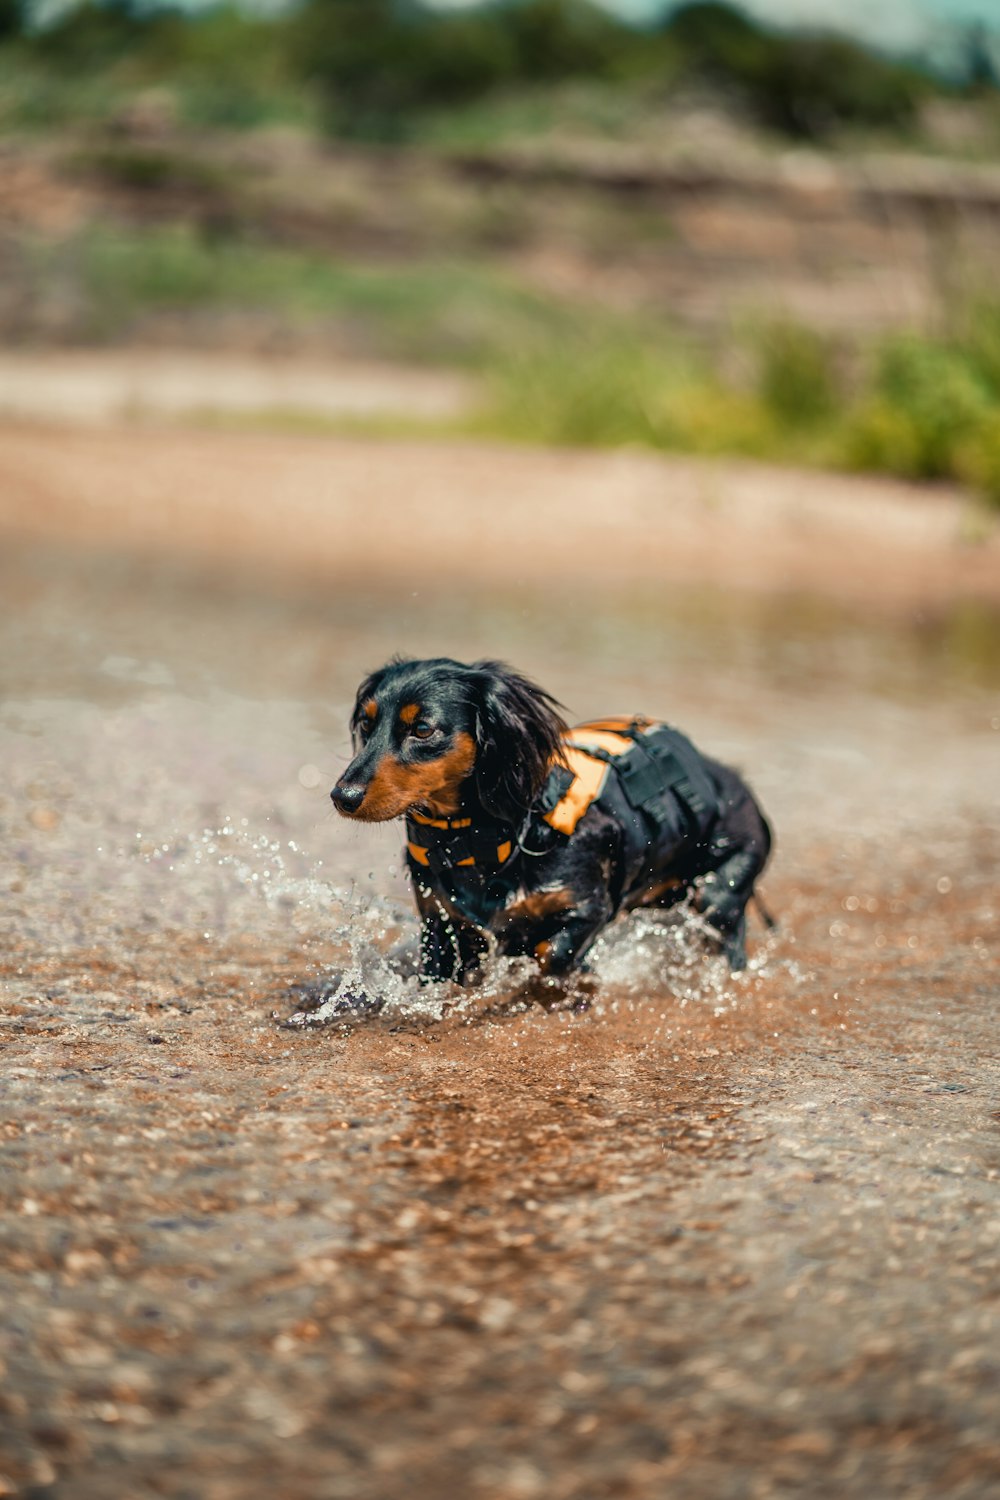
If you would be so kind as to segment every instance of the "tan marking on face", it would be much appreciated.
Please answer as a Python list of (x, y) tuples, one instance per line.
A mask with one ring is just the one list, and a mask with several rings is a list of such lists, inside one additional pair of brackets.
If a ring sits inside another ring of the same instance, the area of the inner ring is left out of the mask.
[(541, 941), (535, 947), (534, 953), (539, 965), (540, 969), (543, 974), (547, 973), (550, 965), (551, 945), (550, 941)]
[(420, 705), (414, 703), (410, 703), (401, 708), (399, 716), (401, 721), (408, 726), (413, 724), (417, 719), (420, 713)]
[(378, 706), (377, 702), (374, 698), (370, 698), (363, 703), (362, 708), (362, 712), (367, 719), (372, 720), (376, 718), (378, 711)]
[(387, 821), (403, 815), (412, 807), (426, 808), (437, 815), (446, 817), (458, 809), (461, 785), (470, 773), (475, 760), (475, 742), (469, 734), (459, 733), (452, 749), (436, 759), (417, 765), (404, 765), (393, 755), (383, 755), (370, 782), (364, 799), (355, 813), (347, 815), (362, 821)]
[(414, 799), (436, 816), (449, 818), (458, 810), (460, 803), (460, 788), (472, 771), (476, 758), (476, 745), (472, 736), (463, 732), (456, 734), (453, 748), (445, 755), (421, 768), (428, 773), (436, 769), (441, 779), (437, 788), (428, 795)]

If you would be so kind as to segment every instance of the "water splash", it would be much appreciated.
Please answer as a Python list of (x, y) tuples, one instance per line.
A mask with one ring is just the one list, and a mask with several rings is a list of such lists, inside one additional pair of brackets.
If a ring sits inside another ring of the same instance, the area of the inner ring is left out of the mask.
[(304, 1006), (288, 1019), (296, 1027), (349, 1024), (377, 1013), (388, 1020), (433, 1022), (456, 1017), (472, 1021), (500, 1014), (512, 1015), (539, 1003), (546, 1009), (606, 1011), (666, 1003), (672, 1009), (695, 1005), (711, 1009), (717, 1015), (735, 1009), (768, 974), (775, 943), (770, 936), (757, 946), (744, 973), (734, 976), (724, 958), (707, 950), (708, 929), (697, 913), (683, 906), (670, 913), (634, 913), (610, 927), (591, 948), (585, 973), (560, 981), (541, 979), (532, 960), (488, 953), (475, 984), (467, 989), (454, 984), (422, 985), (417, 974), (418, 931), (416, 917), (389, 902), (373, 900), (363, 907), (342, 898), (337, 905), (336, 938), (344, 947), (344, 961), (322, 972), (314, 984), (303, 988)]

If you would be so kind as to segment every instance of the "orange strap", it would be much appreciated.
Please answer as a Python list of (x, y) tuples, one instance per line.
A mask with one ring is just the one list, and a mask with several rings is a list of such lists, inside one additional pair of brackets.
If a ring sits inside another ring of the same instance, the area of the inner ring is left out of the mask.
[(416, 811), (411, 809), (407, 815), (420, 824), (446, 830), (471, 826), (472, 821), (471, 817), (452, 819), (436, 819), (423, 815)]
[(643, 731), (653, 722), (641, 716), (627, 717), (623, 716), (584, 723), (574, 727), (564, 736), (564, 762), (574, 777), (572, 784), (553, 809), (544, 815), (544, 820), (561, 833), (571, 835), (586, 811), (602, 793), (610, 767), (606, 761), (587, 753), (590, 746), (615, 756), (625, 754), (635, 742), (624, 731), (631, 729)]
[(545, 821), (558, 831), (567, 835), (572, 834), (583, 815), (600, 794), (605, 783), (609, 768), (607, 763), (587, 754), (584, 750), (575, 748), (567, 742), (567, 747), (564, 753), (564, 762), (575, 778), (566, 792), (553, 809), (543, 815)]
[[(428, 851), (426, 847), (407, 841), (407, 849), (418, 864), (429, 866)], [(509, 840), (497, 845), (496, 854), (498, 864), (505, 864), (510, 857), (513, 846)], [(455, 862), (455, 868), (475, 866), (476, 862), (474, 855)], [(463, 820), (462, 824), (456, 824), (451, 826), (464, 826), (472, 820)], [(431, 821), (427, 819), (418, 819), (426, 824)]]

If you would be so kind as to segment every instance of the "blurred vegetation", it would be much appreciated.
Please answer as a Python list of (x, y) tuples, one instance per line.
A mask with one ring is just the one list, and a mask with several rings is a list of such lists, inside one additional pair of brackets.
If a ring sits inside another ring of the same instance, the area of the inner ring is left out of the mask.
[[(612, 312), (581, 293), (558, 295), (473, 256), (510, 238), (514, 209), (480, 196), (477, 241), (464, 202), (447, 201), (454, 253), (430, 232), (416, 251), (412, 218), (397, 218), (409, 253), (367, 262), (352, 235), (348, 192), (327, 214), (341, 238), (309, 250), (261, 229), (265, 219), (292, 225), (291, 199), (261, 197), (256, 166), (219, 166), (188, 129), (248, 129), (281, 121), (353, 141), (489, 145), (547, 130), (647, 139), (673, 100), (705, 100), (780, 140), (837, 142), (845, 131), (883, 131), (910, 140), (926, 100), (963, 97), (1000, 112), (1000, 92), (985, 35), (970, 37), (966, 80), (949, 83), (836, 36), (772, 32), (720, 0), (685, 4), (645, 31), (629, 27), (586, 0), (501, 0), (475, 8), (431, 10), (417, 0), (304, 0), (281, 15), (265, 17), (227, 5), (191, 12), (135, 0), (85, 0), (42, 29), (31, 27), (26, 0), (0, 0), (0, 128), (51, 134), (74, 126), (72, 172), (147, 199), (150, 217), (126, 227), (90, 223), (62, 234), (0, 245), (20, 291), (3, 305), (8, 336), (30, 338), (37, 327), (71, 342), (108, 342), (137, 337), (156, 320), (270, 319), (280, 346), (323, 339), (342, 352), (459, 365), (482, 373), (485, 396), (475, 429), (521, 440), (724, 452), (968, 482), (1000, 503), (1000, 300), (958, 309), (935, 331), (882, 334), (863, 348), (781, 320), (749, 323), (718, 346), (679, 334), (657, 307)], [(592, 231), (607, 241), (596, 255), (614, 256), (621, 225), (604, 205)], [(642, 206), (625, 204), (633, 242), (642, 234)], [(657, 215), (656, 235), (669, 233), (669, 216)]]
[[(593, 85), (598, 101), (609, 96), (636, 107), (696, 87), (720, 95), (758, 124), (795, 138), (821, 140), (846, 127), (907, 128), (922, 98), (950, 88), (916, 67), (882, 57), (841, 36), (772, 31), (721, 0), (685, 4), (645, 30), (627, 25), (587, 0), (498, 0), (469, 8), (433, 9), (417, 0), (304, 0), (268, 18), (225, 4), (194, 11), (138, 0), (83, 0), (41, 29), (28, 26), (28, 0), (0, 0), (0, 122), (24, 128), (112, 113), (141, 89), (168, 88), (185, 123), (247, 126), (279, 119), (322, 123), (336, 135), (379, 140), (419, 139), (430, 118), (513, 98), (541, 100), (553, 85), (576, 79)], [(967, 87), (981, 91), (996, 87), (985, 43), (970, 38)]]
[(126, 0), (84, 0), (44, 29), (3, 28), (4, 7), (17, 5), (19, 0), (0, 0), (0, 127), (48, 131), (76, 123), (99, 124), (120, 117), (137, 99), (147, 101), (155, 89), (165, 116), (191, 126), (251, 128), (275, 121), (316, 124), (317, 107), (292, 63), (288, 19), (256, 17), (228, 4), (193, 13), (167, 8), (143, 8)]
[(389, 0), (306, 0), (292, 16), (290, 38), (296, 63), (315, 88), (332, 129), (338, 134), (396, 139), (410, 134), (421, 115), (484, 98), (510, 86), (545, 86), (572, 77), (608, 78), (621, 74), (640, 53), (638, 34), (582, 0), (510, 0), (509, 4), (454, 11), (431, 11)]
[(811, 330), (783, 322), (749, 326), (738, 341), (739, 374), (723, 374), (721, 361), (662, 337), (654, 342), (647, 328), (640, 336), (553, 340), (493, 367), (493, 400), (488, 421), (497, 432), (530, 441), (598, 445), (631, 443), (679, 451), (723, 453), (890, 474), (913, 479), (947, 479), (966, 483), (1000, 507), (1000, 300), (979, 300), (954, 319), (954, 327), (941, 334), (895, 333), (882, 336), (868, 351), (849, 350)]
[(673, 48), (677, 66), (719, 90), (732, 93), (758, 122), (793, 137), (819, 140), (839, 128), (853, 125), (898, 127), (911, 124), (918, 101), (932, 90), (932, 80), (914, 68), (885, 58), (844, 37), (812, 33), (782, 35), (767, 31), (745, 14), (719, 0), (683, 5), (670, 19), (664, 31)]
[(261, 245), (244, 239), (203, 233), (188, 224), (128, 230), (92, 226), (59, 241), (25, 247), (21, 301), (27, 317), (45, 325), (53, 320), (40, 305), (54, 294), (69, 313), (60, 330), (61, 341), (92, 346), (129, 341), (163, 316), (188, 318), (203, 337), (214, 319), (235, 319), (252, 334), (255, 322), (264, 324), (272, 342), (294, 347), (319, 340), (343, 353), (482, 370), (503, 359), (515, 348), (541, 339), (559, 343), (579, 316), (578, 306), (549, 298), (496, 269), (463, 261), (425, 259), (381, 265), (335, 259), (325, 252)]
[(786, 321), (755, 321), (735, 330), (722, 350), (680, 333), (661, 312), (613, 312), (576, 297), (540, 292), (509, 272), (464, 262), (431, 259), (378, 265), (336, 260), (326, 253), (264, 246), (172, 226), (129, 233), (95, 228), (31, 253), (35, 285), (24, 293), (26, 305), (53, 287), (72, 288), (72, 339), (92, 344), (141, 336), (144, 322), (162, 315), (269, 318), (289, 342), (319, 334), (342, 353), (466, 368), (481, 375), (484, 398), (466, 430), (517, 441), (584, 446), (636, 445), (665, 450), (752, 457), (968, 483), (1000, 506), (1000, 300), (983, 298), (956, 313), (946, 331), (884, 333), (865, 351)]

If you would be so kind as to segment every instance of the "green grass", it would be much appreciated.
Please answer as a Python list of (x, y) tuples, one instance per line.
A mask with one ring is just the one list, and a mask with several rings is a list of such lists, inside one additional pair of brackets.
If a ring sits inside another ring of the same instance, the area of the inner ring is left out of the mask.
[(578, 314), (577, 308), (555, 302), (496, 270), (446, 261), (404, 261), (372, 265), (341, 261), (319, 252), (281, 248), (187, 226), (142, 231), (87, 230), (55, 245), (38, 246), (29, 257), (37, 293), (50, 285), (71, 286), (79, 309), (73, 335), (83, 341), (113, 343), (136, 333), (145, 318), (159, 314), (253, 316), (265, 314), (284, 328), (291, 344), (299, 336), (326, 330), (330, 342), (348, 350), (401, 360), (481, 368), (539, 335), (557, 340)]

